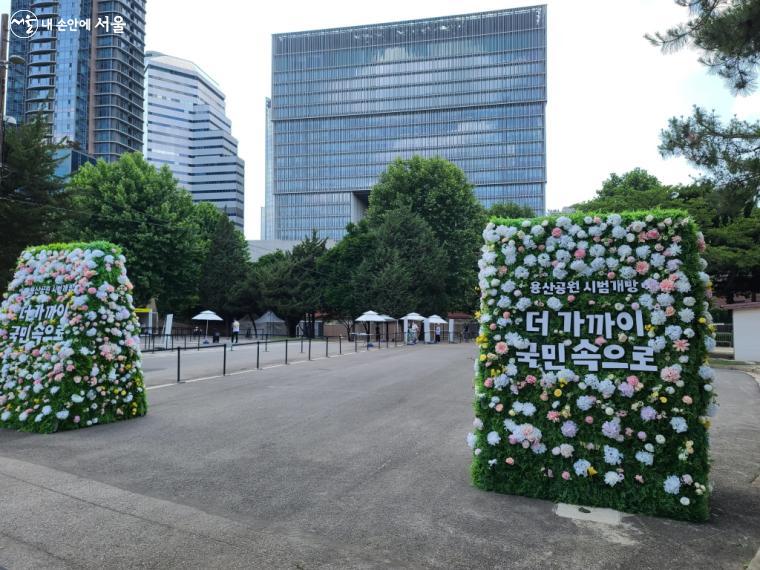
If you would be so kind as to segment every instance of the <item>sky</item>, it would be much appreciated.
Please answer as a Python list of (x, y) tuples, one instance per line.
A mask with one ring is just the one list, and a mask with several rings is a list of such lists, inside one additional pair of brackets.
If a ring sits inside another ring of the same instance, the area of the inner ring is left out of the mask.
[[(760, 92), (747, 97), (733, 97), (720, 78), (710, 75), (697, 60), (698, 53), (690, 49), (666, 56), (644, 39), (644, 33), (663, 30), (685, 19), (687, 11), (669, 0), (546, 0), (548, 45), (547, 162), (547, 208), (558, 209), (591, 197), (611, 172), (621, 173), (638, 166), (646, 169), (666, 183), (686, 183), (697, 173), (682, 159), (662, 159), (657, 150), (660, 131), (672, 116), (688, 115), (693, 104), (715, 110), (725, 118), (735, 114), (744, 119), (760, 119)], [(260, 236), (260, 210), (264, 202), (265, 99), (271, 90), (271, 34), (450, 15), (525, 6), (532, 3), (514, 0), (387, 0), (363, 3), (350, 0), (255, 2), (248, 0), (227, 0), (221, 9), (204, 0), (147, 0), (146, 48), (194, 61), (218, 82), (227, 97), (227, 112), (239, 144), (239, 155), (246, 161), (245, 234), (249, 240)], [(10, 0), (0, 0), (0, 11), (9, 12)]]

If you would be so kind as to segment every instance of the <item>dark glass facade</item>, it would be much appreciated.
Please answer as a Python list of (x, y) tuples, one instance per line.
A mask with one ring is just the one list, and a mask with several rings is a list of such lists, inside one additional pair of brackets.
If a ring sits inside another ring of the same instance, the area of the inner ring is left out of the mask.
[[(79, 148), (98, 158), (113, 162), (121, 153), (142, 150), (143, 69), (145, 0), (12, 0), (12, 11), (29, 10), (37, 16), (41, 26), (29, 39), (12, 37), (9, 52), (24, 57), (27, 65), (11, 65), (9, 72), (7, 110), (19, 122), (27, 121), (37, 115), (43, 116), (49, 125), (52, 138), (58, 140), (65, 137)], [(122, 33), (117, 33), (113, 23), (123, 22)], [(68, 22), (80, 23), (69, 27)]]
[(462, 168), (475, 188), (475, 194), (485, 206), (509, 200), (532, 207), (538, 214), (545, 210), (546, 7), (545, 6), (423, 20), (278, 35), (273, 36), (273, 62), (271, 112), (268, 127), (272, 135), (271, 170), (265, 215), (266, 239), (300, 239), (315, 227), (323, 237), (341, 238), (346, 224), (361, 218), (369, 190), (390, 161), (415, 155), (445, 157)]

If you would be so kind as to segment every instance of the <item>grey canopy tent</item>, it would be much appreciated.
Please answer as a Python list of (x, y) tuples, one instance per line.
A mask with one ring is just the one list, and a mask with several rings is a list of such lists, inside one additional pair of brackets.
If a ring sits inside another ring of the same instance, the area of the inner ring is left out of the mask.
[(287, 336), (287, 326), (284, 320), (271, 311), (267, 311), (255, 321), (257, 332), (271, 336)]

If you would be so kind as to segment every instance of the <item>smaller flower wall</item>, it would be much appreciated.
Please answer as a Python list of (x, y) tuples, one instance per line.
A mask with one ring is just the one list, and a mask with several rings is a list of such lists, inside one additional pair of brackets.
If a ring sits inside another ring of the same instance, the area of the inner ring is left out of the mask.
[(472, 476), (475, 485), (487, 490), (697, 521), (708, 518), (708, 429), (714, 408), (713, 371), (707, 364), (707, 352), (714, 346), (712, 321), (708, 310), (709, 280), (700, 254), (705, 242), (692, 221), (681, 211), (670, 210), (602, 215), (578, 214), (521, 220), (494, 219), (485, 227), (479, 278), (481, 296), (479, 354), (475, 372), (474, 430), (466, 438), (473, 451)]
[(144, 415), (147, 409), (139, 345), (139, 326), (130, 292), (133, 287), (127, 276), (125, 260), (118, 246), (105, 242), (46, 245), (27, 249), (20, 256), (15, 273), (0, 307), (0, 427), (45, 433), (112, 422)]

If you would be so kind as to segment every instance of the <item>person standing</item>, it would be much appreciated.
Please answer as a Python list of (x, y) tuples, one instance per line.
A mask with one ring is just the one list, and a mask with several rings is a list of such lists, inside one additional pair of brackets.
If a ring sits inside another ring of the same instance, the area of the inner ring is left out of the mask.
[(441, 328), (440, 324), (436, 324), (435, 329), (435, 343), (440, 343), (441, 337)]
[(419, 328), (416, 322), (412, 325), (413, 339), (413, 340), (412, 344), (416, 345), (418, 340), (419, 334)]
[(234, 343), (238, 343), (239, 341), (240, 324), (238, 320), (234, 319), (232, 325), (232, 337), (231, 342)]

